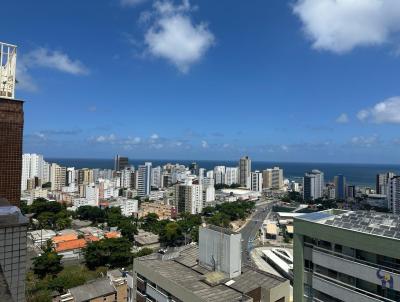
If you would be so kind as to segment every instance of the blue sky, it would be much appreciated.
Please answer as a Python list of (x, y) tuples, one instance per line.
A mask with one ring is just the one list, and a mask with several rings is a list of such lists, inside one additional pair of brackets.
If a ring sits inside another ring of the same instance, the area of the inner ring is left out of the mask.
[(106, 158), (118, 153), (134, 158), (207, 159), (236, 159), (246, 153), (256, 160), (277, 161), (353, 162), (400, 163), (400, 2), (392, 0), (273, 0), (233, 1), (226, 0), (180, 1), (125, 0), (43, 1), (14, 0), (3, 3), (0, 31), (0, 40), (19, 45), (17, 98), (25, 100), (25, 151), (41, 153), (49, 157), (83, 157)]

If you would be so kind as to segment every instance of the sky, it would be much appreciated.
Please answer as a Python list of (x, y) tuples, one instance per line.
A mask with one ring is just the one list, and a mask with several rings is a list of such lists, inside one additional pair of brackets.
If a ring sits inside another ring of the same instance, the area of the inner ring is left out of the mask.
[(139, 0), (31, 1), (14, 0), (3, 2), (0, 32), (0, 41), (18, 45), (17, 98), (25, 101), (24, 151), (44, 154), (48, 157), (91, 158), (110, 158), (119, 153), (134, 159), (190, 159), (235, 160), (244, 155), (263, 161), (378, 163), (400, 164), (400, 0), (263, 0), (243, 1), (221, 0)]

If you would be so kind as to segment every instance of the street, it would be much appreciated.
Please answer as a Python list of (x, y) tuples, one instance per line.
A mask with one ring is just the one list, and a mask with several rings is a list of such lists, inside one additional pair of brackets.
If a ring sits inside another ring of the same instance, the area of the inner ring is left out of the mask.
[(242, 262), (243, 264), (251, 262), (250, 253), (253, 247), (253, 242), (263, 222), (267, 216), (272, 210), (272, 208), (275, 202), (271, 201), (272, 202), (264, 203), (266, 202), (256, 204), (256, 210), (251, 219), (240, 231), (242, 235)]

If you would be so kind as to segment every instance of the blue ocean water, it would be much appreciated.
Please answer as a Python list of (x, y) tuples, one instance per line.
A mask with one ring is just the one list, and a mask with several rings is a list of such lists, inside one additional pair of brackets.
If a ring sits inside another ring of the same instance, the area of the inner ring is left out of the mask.
[[(285, 178), (294, 179), (303, 176), (305, 172), (315, 169), (321, 170), (325, 175), (325, 181), (332, 181), (335, 175), (342, 174), (346, 177), (348, 184), (363, 186), (369, 186), (374, 187), (376, 174), (391, 171), (400, 174), (400, 165), (380, 164), (355, 164), (333, 163), (306, 163), (284, 162), (274, 162), (252, 161), (252, 170), (261, 170), (277, 166), (283, 168)], [(112, 169), (114, 164), (113, 159), (84, 159), (62, 158), (47, 158), (47, 162), (54, 162), (63, 166), (79, 168), (93, 168)], [(152, 162), (154, 166), (162, 165), (168, 163), (179, 163), (188, 166), (194, 161), (184, 160), (134, 160), (130, 159), (130, 164), (136, 166), (142, 164), (146, 161)], [(203, 160), (196, 161), (201, 168), (210, 169), (217, 165), (234, 166), (238, 165), (238, 161), (225, 161)]]

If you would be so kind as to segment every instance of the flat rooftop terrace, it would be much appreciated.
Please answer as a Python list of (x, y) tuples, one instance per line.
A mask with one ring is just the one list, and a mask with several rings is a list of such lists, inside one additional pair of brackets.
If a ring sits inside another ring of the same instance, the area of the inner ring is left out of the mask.
[(321, 224), (362, 233), (391, 238), (391, 239), (400, 240), (400, 216), (395, 214), (375, 212), (373, 211), (356, 211), (334, 210), (329, 210), (325, 211), (305, 214), (295, 219), (309, 221), (315, 223)]
[(136, 259), (148, 269), (156, 272), (164, 278), (193, 293), (203, 301), (214, 301), (218, 302), (235, 301), (252, 301), (252, 299), (244, 294), (260, 287), (267, 288), (273, 288), (287, 280), (247, 266), (243, 266), (241, 275), (234, 278), (226, 278), (222, 279), (216, 284), (211, 285), (207, 282), (213, 272), (203, 267), (198, 264), (198, 247), (194, 246), (180, 252), (179, 255), (172, 258), (154, 254)]

